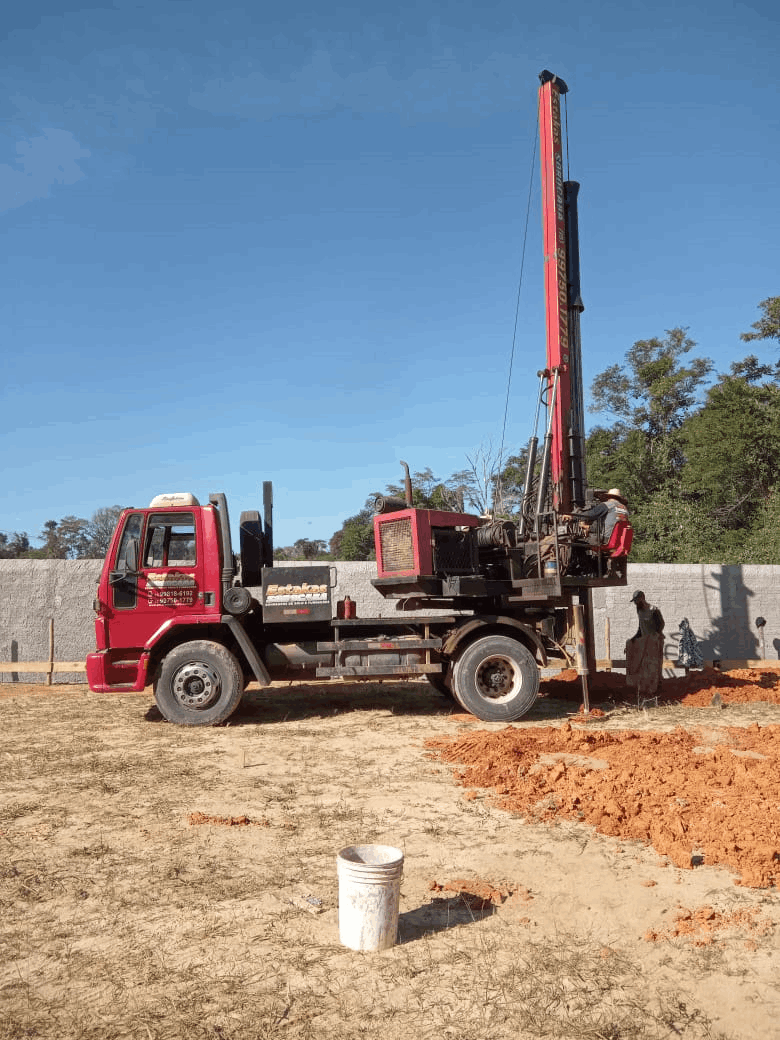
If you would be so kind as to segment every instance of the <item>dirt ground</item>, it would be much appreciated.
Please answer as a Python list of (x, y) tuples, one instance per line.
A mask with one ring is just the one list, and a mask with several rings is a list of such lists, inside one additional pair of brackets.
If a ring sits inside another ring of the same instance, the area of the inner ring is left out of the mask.
[[(621, 676), (602, 674), (591, 683), (592, 714), (578, 713), (579, 685), (570, 673), (542, 684), (543, 695), (527, 718), (509, 727), (479, 723), (423, 683), (325, 684), (250, 691), (239, 713), (223, 728), (190, 730), (164, 723), (149, 695), (94, 695), (84, 686), (0, 684), (0, 1038), (257, 1040), (270, 1037), (495, 1040), (503, 1038), (749, 1038), (777, 1035), (780, 938), (780, 672), (702, 673), (664, 683), (660, 699), (637, 708)], [(405, 855), (398, 945), (382, 954), (356, 953), (339, 945), (336, 854), (343, 846), (373, 842), (398, 846)]]

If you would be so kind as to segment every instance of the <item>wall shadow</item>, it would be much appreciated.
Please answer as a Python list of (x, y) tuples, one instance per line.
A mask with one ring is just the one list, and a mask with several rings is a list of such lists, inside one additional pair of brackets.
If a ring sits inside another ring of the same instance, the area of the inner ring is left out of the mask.
[(725, 565), (717, 572), (711, 572), (704, 582), (706, 604), (709, 609), (710, 595), (719, 605), (719, 614), (710, 612), (710, 630), (703, 635), (696, 633), (704, 659), (730, 659), (743, 660), (756, 659), (759, 655), (759, 640), (749, 611), (750, 601), (756, 593), (745, 584), (742, 565)]

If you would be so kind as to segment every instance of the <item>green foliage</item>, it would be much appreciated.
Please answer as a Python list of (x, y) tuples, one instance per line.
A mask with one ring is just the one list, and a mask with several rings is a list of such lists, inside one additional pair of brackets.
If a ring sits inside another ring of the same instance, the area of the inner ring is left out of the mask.
[[(776, 481), (780, 462), (780, 386), (768, 382), (756, 385), (752, 381), (756, 370), (747, 365), (748, 375), (726, 377), (710, 389), (704, 407), (686, 423), (683, 439), (686, 462), (681, 478), (681, 491), (701, 497), (725, 530), (741, 529), (750, 526), (757, 510), (770, 493)], [(732, 371), (746, 371), (746, 365), (732, 365)]]
[[(597, 427), (586, 440), (586, 451), (590, 485), (600, 487), (619, 486), (638, 512), (660, 491), (673, 496), (684, 462), (681, 431), (712, 368), (712, 362), (703, 358), (684, 359), (695, 345), (683, 327), (667, 330), (665, 339), (654, 338), (636, 341), (627, 353), (624, 365), (614, 364), (596, 377), (592, 385), (593, 411), (607, 412), (617, 418), (612, 427)], [(636, 533), (634, 555), (652, 551), (643, 544), (643, 535)]]
[(0, 559), (14, 559), (24, 557), (30, 552), (30, 545), (29, 538), (26, 532), (14, 532), (10, 535), (0, 532)]
[(780, 484), (778, 484), (758, 508), (753, 524), (733, 562), (738, 563), (756, 563), (780, 565)]
[(327, 543), (323, 540), (316, 539), (300, 538), (295, 542), (293, 547), (295, 560), (312, 560), (325, 557), (327, 547)]
[(636, 341), (626, 355), (626, 366), (612, 365), (594, 379), (591, 390), (593, 399), (592, 411), (612, 413), (626, 430), (641, 429), (650, 443), (656, 443), (680, 427), (693, 404), (704, 380), (712, 369), (712, 362), (704, 358), (693, 358), (684, 366), (680, 360), (697, 344), (688, 337), (686, 328), (679, 327), (667, 331), (665, 339), (654, 338)]
[[(627, 353), (625, 365), (611, 365), (593, 383), (593, 410), (612, 413), (615, 423), (594, 428), (586, 444), (589, 482), (594, 487), (620, 486), (629, 501), (635, 533), (632, 557), (635, 562), (702, 563), (757, 563), (778, 560), (778, 473), (780, 469), (780, 368), (760, 364), (754, 354), (732, 364), (730, 374), (718, 378), (700, 402), (699, 395), (713, 366), (704, 358), (685, 359), (694, 345), (683, 328), (668, 330), (666, 338), (637, 341)], [(780, 296), (762, 302), (764, 316), (742, 340), (780, 338)]]
[[(457, 509), (457, 490), (451, 486), (450, 482), (445, 483), (428, 468), (411, 475), (413, 504), (415, 508), (451, 511)], [(402, 484), (388, 484), (385, 489), (385, 494), (390, 496), (405, 499), (405, 488)]]
[(630, 559), (638, 563), (733, 563), (741, 545), (739, 533), (735, 531), (726, 532), (717, 518), (704, 502), (682, 496), (673, 488), (665, 488), (658, 491), (631, 513), (635, 536)]
[(773, 339), (780, 341), (780, 295), (762, 300), (759, 307), (763, 313), (758, 321), (753, 323), (751, 327), (754, 331), (741, 334), (740, 339), (747, 342), (758, 340)]
[(617, 486), (631, 503), (638, 503), (647, 497), (647, 490), (643, 482), (643, 470), (641, 461), (645, 453), (645, 438), (641, 430), (625, 430), (622, 426), (611, 428), (601, 426), (594, 428), (586, 442), (586, 464), (590, 486), (606, 489)]
[(364, 560), (370, 560), (375, 558), (375, 551), (373, 533), (373, 513), (367, 506), (356, 515), (347, 519), (340, 530), (333, 535), (330, 541), (330, 553), (332, 559), (349, 561)]

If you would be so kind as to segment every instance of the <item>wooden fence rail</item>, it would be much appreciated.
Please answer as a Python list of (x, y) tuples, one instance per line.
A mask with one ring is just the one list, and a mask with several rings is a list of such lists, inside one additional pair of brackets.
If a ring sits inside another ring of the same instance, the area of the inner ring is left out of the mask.
[[(47, 684), (51, 685), (53, 673), (85, 673), (85, 661), (81, 661), (67, 662), (39, 661), (35, 662), (20, 661), (0, 662), (0, 676), (11, 674), (20, 675), (41, 673), (47, 675)], [(780, 660), (749, 659), (749, 660), (716, 659), (703, 661), (704, 667), (716, 668), (725, 671), (737, 669), (754, 669), (780, 671)], [(627, 662), (623, 659), (601, 659), (596, 662), (598, 671), (610, 671), (614, 669), (625, 669)], [(675, 660), (664, 660), (663, 666), (665, 670), (681, 668)]]
[[(57, 673), (86, 673), (84, 660), (64, 662), (54, 660), (54, 620), (49, 618), (49, 658), (45, 661), (10, 661), (0, 662), (0, 676), (10, 674), (19, 675), (44, 673), (47, 677), (46, 681), (48, 685), (52, 684), (53, 675)], [(743, 668), (749, 668), (769, 670), (780, 670), (780, 659), (776, 660), (751, 659), (747, 660), (725, 659), (710, 659), (703, 662), (704, 666), (717, 668), (724, 671)], [(607, 657), (596, 661), (597, 670), (607, 671), (626, 668), (626, 659), (613, 659), (610, 655), (610, 624), (608, 618), (605, 623), (605, 646)], [(675, 660), (664, 660), (663, 669), (675, 669), (680, 667)]]

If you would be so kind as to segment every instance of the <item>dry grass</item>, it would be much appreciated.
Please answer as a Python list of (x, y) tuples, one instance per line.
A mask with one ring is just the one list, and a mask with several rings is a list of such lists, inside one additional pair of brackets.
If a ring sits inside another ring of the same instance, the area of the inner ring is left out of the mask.
[[(532, 1037), (614, 1040), (715, 1037), (707, 1015), (680, 992), (648, 985), (634, 945), (572, 930), (537, 929), (513, 906), (477, 913), (461, 898), (435, 899), (426, 888), (431, 875), (449, 870), (457, 876), (477, 862), (469, 852), (475, 841), (496, 841), (523, 824), (462, 800), (446, 773), (423, 757), (422, 741), (433, 733), (453, 731), (446, 702), (422, 685), (383, 691), (366, 685), (350, 693), (343, 688), (255, 698), (248, 711), (224, 729), (184, 730), (163, 723), (142, 697), (91, 695), (16, 698), (4, 702), (0, 758), (0, 1039), (113, 1040), (117, 1038), (220, 1040), (397, 1038), (473, 1040)], [(335, 853), (356, 840), (400, 843), (407, 853), (399, 945), (380, 955), (355, 954), (338, 944)], [(261, 827), (191, 826), (192, 813), (268, 821)], [(306, 914), (290, 899), (310, 892), (323, 901), (324, 913)], [(540, 879), (521, 878), (534, 888), (535, 915), (544, 920), (544, 893)]]

